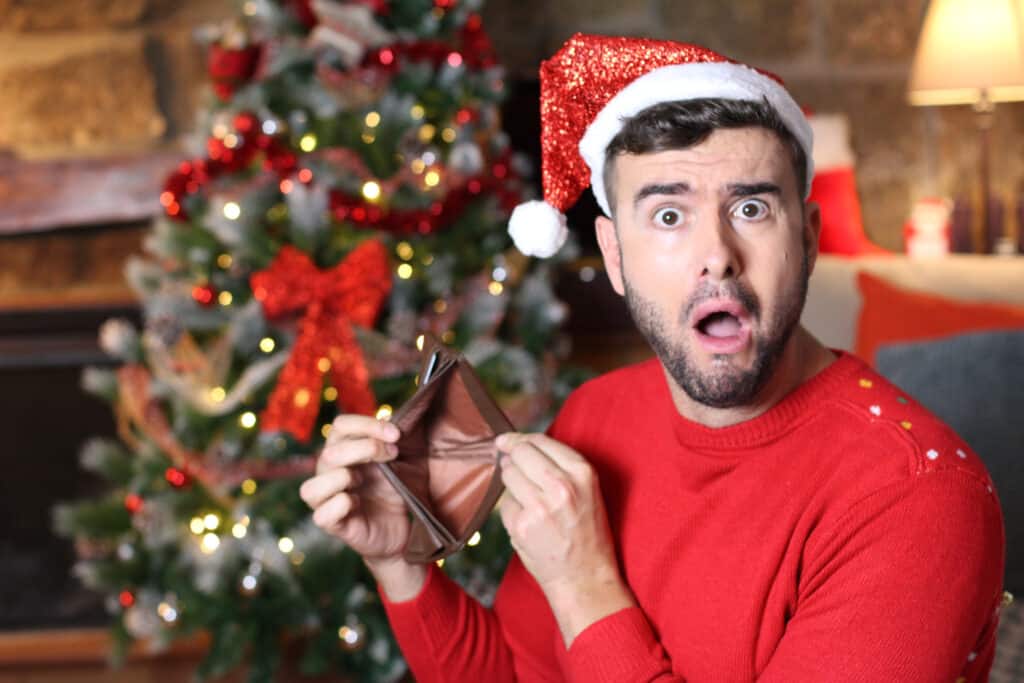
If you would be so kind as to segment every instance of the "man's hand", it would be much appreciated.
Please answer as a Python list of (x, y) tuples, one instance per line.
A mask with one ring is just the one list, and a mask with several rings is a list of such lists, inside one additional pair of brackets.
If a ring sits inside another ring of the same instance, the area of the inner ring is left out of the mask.
[(619, 610), (636, 604), (620, 574), (603, 501), (595, 472), (582, 456), (567, 446), (542, 434), (507, 433), (498, 438), (497, 445), (501, 453), (502, 478), (507, 490), (500, 507), (502, 521), (523, 564), (538, 582), (554, 612), (567, 646), (589, 625)]
[(316, 475), (302, 484), (299, 494), (313, 510), (313, 522), (327, 532), (341, 539), (361, 556), (390, 599), (399, 601), (415, 597), (425, 578), (424, 568), (403, 562), (402, 554), (410, 533), (410, 522), (408, 512), (402, 499), (373, 463), (393, 460), (397, 454), (395, 443), (400, 435), (399, 429), (392, 424), (361, 415), (340, 415), (333, 423), (326, 444), (317, 461)]

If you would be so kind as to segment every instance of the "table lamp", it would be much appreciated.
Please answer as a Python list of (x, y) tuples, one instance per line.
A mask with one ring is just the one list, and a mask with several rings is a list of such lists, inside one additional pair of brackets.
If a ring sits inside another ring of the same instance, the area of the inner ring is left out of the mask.
[(976, 112), (981, 202), (981, 231), (984, 236), (989, 230), (990, 162), (990, 133), (995, 102), (1024, 100), (1024, 0), (932, 0), (928, 8), (914, 58), (908, 89), (909, 103), (921, 106), (971, 104)]

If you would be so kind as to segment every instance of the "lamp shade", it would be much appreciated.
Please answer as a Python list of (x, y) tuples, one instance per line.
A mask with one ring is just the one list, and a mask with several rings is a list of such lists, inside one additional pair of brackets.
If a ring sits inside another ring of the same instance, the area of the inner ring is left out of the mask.
[(908, 93), (910, 104), (918, 105), (972, 104), (984, 98), (992, 102), (1024, 100), (1024, 16), (1024, 0), (932, 0), (928, 9), (914, 58)]

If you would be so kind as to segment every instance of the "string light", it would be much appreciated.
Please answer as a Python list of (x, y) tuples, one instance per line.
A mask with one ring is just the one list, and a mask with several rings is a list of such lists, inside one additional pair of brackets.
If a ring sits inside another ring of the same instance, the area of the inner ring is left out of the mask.
[(213, 136), (219, 139), (222, 139), (228, 134), (229, 130), (227, 126), (224, 122), (218, 122), (213, 126), (212, 131)]
[(294, 542), (288, 537), (281, 537), (278, 542), (278, 547), (281, 552), (286, 554), (291, 552), (294, 548)]
[(410, 116), (414, 119), (419, 120), (423, 118), (425, 114), (424, 108), (421, 105), (417, 104), (412, 106), (410, 110)]
[(412, 276), (413, 272), (413, 268), (410, 264), (406, 263), (402, 263), (397, 267), (396, 271), (399, 278), (404, 279), (408, 279)]
[(425, 342), (425, 335), (422, 334), (417, 336), (415, 344), (418, 351), (423, 351)]
[(332, 426), (330, 423), (326, 423), (321, 426), (321, 434), (324, 439), (328, 438), (328, 436), (331, 430)]
[(205, 528), (211, 531), (216, 530), (220, 524), (220, 520), (219, 516), (213, 513), (209, 513), (203, 517), (203, 521)]
[(434, 311), (439, 314), (443, 314), (447, 309), (447, 302), (443, 299), (438, 299), (434, 301), (433, 307)]
[(220, 539), (215, 533), (206, 533), (200, 542), (200, 548), (203, 553), (207, 554), (211, 554), (217, 550), (220, 544)]
[(319, 372), (324, 373), (328, 372), (331, 368), (331, 361), (326, 357), (321, 357), (317, 362), (317, 368)]
[(447, 58), (447, 62), (451, 67), (456, 68), (462, 65), (463, 59), (462, 55), (456, 52), (451, 52)]
[(488, 286), (488, 289), (491, 295), (497, 296), (502, 293), (504, 288), (502, 283), (495, 281), (491, 281)]
[(396, 244), (396, 253), (401, 259), (407, 261), (412, 259), (414, 255), (414, 248), (407, 242), (403, 241)]
[(418, 133), (419, 141), (426, 142), (430, 142), (436, 133), (436, 127), (433, 125), (428, 123), (421, 126)]
[(222, 291), (218, 296), (218, 302), (223, 306), (230, 306), (233, 301), (233, 296), (231, 292), (227, 291)]
[(467, 542), (467, 546), (475, 546), (479, 544), (482, 538), (480, 532), (476, 531)]
[(501, 266), (498, 266), (493, 269), (492, 274), (493, 279), (499, 282), (504, 282), (507, 277), (507, 272), (505, 268)]
[(445, 561), (442, 557), (442, 559), (437, 560), (435, 564), (439, 567), (439, 568), (444, 566)]
[(233, 133), (229, 133), (223, 137), (223, 141), (225, 146), (232, 149), (237, 147), (240, 141), (237, 135)]
[(426, 168), (426, 163), (422, 159), (418, 158), (413, 160), (410, 164), (410, 168), (415, 174), (419, 174), (423, 173)]
[(307, 133), (301, 137), (299, 145), (303, 152), (311, 152), (315, 150), (318, 142), (315, 134), (311, 133)]
[(243, 428), (247, 429), (251, 429), (256, 426), (257, 420), (256, 415), (252, 412), (246, 412), (241, 415), (239, 419), (239, 423)]
[(424, 183), (429, 187), (434, 187), (439, 184), (440, 180), (440, 174), (435, 170), (431, 170), (425, 174), (424, 179)]
[(433, 254), (428, 254), (423, 256), (421, 260), (424, 265), (428, 266), (432, 264), (434, 260)]
[(347, 625), (339, 627), (338, 633), (339, 639), (340, 639), (349, 645), (355, 645), (359, 639), (359, 634), (357, 630)]
[(295, 566), (299, 566), (304, 562), (305, 556), (301, 551), (296, 551), (290, 554), (290, 559), (291, 563)]
[(376, 412), (376, 419), (381, 420), (385, 420), (389, 419), (392, 415), (393, 411), (392, 406), (386, 404), (382, 404)]
[(451, 344), (455, 339), (455, 332), (452, 330), (448, 330), (442, 334), (441, 341), (446, 344)]
[(279, 183), (279, 188), (282, 194), (288, 194), (294, 189), (294, 184), (292, 180), (288, 179), (284, 179)]
[(223, 253), (218, 256), (216, 261), (218, 266), (223, 269), (227, 269), (231, 267), (233, 262), (233, 259), (231, 255), (227, 253)]
[(247, 526), (241, 523), (242, 522), (238, 522), (233, 525), (232, 530), (232, 535), (236, 538), (241, 539), (245, 537), (247, 533)]
[(367, 127), (373, 128), (379, 125), (381, 121), (381, 117), (379, 113), (375, 111), (372, 111), (366, 114), (365, 123)]
[(310, 183), (313, 178), (313, 171), (308, 168), (304, 168), (299, 170), (298, 175), (299, 180), (304, 183)]
[(262, 131), (267, 135), (273, 135), (277, 132), (278, 128), (277, 122), (273, 119), (266, 119), (262, 124)]
[(304, 388), (302, 388), (294, 393), (293, 402), (296, 408), (302, 408), (309, 404), (311, 398), (309, 390)]
[(445, 142), (451, 143), (456, 139), (457, 133), (453, 128), (448, 127), (443, 129), (441, 134), (442, 138)]
[(366, 144), (373, 144), (375, 141), (375, 135), (369, 132), (361, 134), (361, 140)]
[(235, 202), (226, 202), (223, 208), (223, 215), (230, 220), (236, 220), (240, 217), (241, 209), (239, 205)]
[(250, 478), (245, 480), (241, 485), (242, 492), (246, 495), (253, 495), (256, 491), (258, 486), (256, 481)]
[(178, 612), (173, 606), (166, 602), (161, 602), (158, 606), (157, 611), (159, 615), (165, 622), (170, 623), (174, 622), (178, 616)]
[(380, 198), (381, 192), (381, 187), (376, 181), (368, 181), (363, 184), (362, 191), (363, 197), (369, 201), (375, 201)]
[(328, 386), (330, 387), (325, 388), (323, 395), (325, 400), (333, 402), (338, 399), (338, 389), (332, 386)]
[(204, 522), (202, 518), (197, 516), (192, 518), (190, 522), (189, 527), (192, 533), (196, 535), (200, 535), (206, 530)]
[(275, 341), (269, 337), (265, 337), (260, 340), (259, 345), (260, 350), (266, 353), (272, 353), (276, 345)]
[(224, 388), (217, 386), (219, 387), (214, 387), (209, 390), (209, 397), (211, 401), (215, 403), (219, 403), (224, 401), (226, 397), (226, 392)]

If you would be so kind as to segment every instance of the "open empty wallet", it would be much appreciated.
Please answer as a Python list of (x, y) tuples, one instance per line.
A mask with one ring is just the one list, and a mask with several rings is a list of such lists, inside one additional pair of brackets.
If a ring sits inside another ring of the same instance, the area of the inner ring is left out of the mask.
[(401, 432), (396, 459), (386, 463), (377, 463), (377, 467), (401, 496), (412, 514), (412, 526), (404, 557), (408, 562), (425, 563), (439, 560), (461, 549), (484, 523), (503, 490), (496, 440), (498, 435), (513, 430), (513, 426), (488, 393), (470, 364), (461, 355), (438, 345), (430, 352), (416, 392), (391, 418)]

